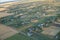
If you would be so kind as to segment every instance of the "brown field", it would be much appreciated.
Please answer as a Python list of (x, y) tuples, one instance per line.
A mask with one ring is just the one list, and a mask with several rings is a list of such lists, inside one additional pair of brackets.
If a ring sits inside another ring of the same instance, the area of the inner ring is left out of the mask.
[(0, 4), (1, 7), (10, 7), (10, 6), (15, 4), (15, 5), (20, 3), (18, 2), (10, 2), (8, 3)]
[(56, 36), (56, 35), (60, 30), (60, 28), (59, 27), (51, 26), (52, 27), (44, 28), (42, 29), (45, 31), (41, 32), (46, 35), (52, 36)]
[(0, 8), (0, 12), (6, 10), (6, 8)]
[(9, 37), (10, 37), (15, 34), (18, 33), (17, 31), (11, 28), (4, 25), (0, 24), (0, 39), (5, 39)]
[(0, 18), (11, 15), (13, 14), (5, 13), (0, 13)]

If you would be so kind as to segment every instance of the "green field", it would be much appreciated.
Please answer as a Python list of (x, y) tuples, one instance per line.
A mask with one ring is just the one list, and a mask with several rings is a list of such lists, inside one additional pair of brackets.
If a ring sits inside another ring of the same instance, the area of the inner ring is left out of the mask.
[(25, 36), (21, 34), (17, 34), (9, 38), (8, 38), (4, 40), (33, 40), (33, 39), (27, 36)]
[(36, 33), (32, 36), (30, 37), (26, 35), (26, 36), (19, 33), (20, 34), (17, 34), (9, 38), (5, 39), (6, 40), (55, 40), (53, 39), (52, 39), (45, 35), (40, 34), (36, 34)]

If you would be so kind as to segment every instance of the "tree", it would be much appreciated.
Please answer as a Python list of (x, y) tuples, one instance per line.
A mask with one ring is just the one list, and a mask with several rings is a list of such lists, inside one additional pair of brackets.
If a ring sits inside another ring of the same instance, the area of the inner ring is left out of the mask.
[(56, 37), (58, 39), (56, 40), (60, 40), (60, 32), (59, 32)]
[(57, 18), (59, 18), (60, 20), (60, 14), (57, 14)]

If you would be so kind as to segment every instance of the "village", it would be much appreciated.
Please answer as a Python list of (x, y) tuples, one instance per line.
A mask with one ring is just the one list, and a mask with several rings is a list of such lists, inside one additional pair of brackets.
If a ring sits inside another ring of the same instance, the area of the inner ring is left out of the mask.
[[(42, 2), (30, 2), (32, 3), (20, 4), (12, 5), (8, 7), (5, 9), (5, 8), (1, 10), (3, 11), (0, 11), (0, 16), (1, 14), (0, 19), (0, 39), (3, 40), (60, 40), (60, 6), (58, 5), (54, 5), (54, 3), (52, 3), (52, 2), (48, 4), (45, 2), (46, 3)], [(5, 28), (4, 26), (5, 24)]]

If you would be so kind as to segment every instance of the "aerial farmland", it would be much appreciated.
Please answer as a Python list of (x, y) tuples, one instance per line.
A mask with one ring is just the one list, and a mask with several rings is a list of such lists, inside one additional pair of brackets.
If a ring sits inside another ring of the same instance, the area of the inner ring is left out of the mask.
[(0, 40), (60, 40), (60, 2), (59, 2), (55, 0), (50, 0), (52, 1), (48, 0), (50, 1), (38, 1), (28, 2), (22, 3), (14, 1), (16, 2), (9, 2), (1, 4), (0, 5)]

